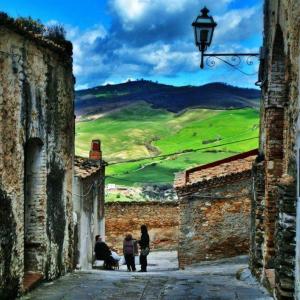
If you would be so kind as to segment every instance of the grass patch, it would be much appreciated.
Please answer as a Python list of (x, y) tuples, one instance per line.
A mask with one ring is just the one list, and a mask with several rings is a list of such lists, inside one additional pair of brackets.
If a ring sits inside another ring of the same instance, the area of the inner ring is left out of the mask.
[[(155, 109), (145, 102), (138, 102), (99, 119), (86, 122), (76, 122), (76, 155), (88, 156), (91, 139), (101, 138), (104, 159), (109, 162), (120, 162), (135, 159), (143, 159), (137, 162), (131, 162), (112, 165), (107, 168), (107, 183), (114, 183), (127, 186), (157, 183), (173, 183), (175, 173), (194, 166), (204, 164), (236, 154), (250, 150), (258, 147), (258, 137), (259, 113), (255, 109), (221, 110), (195, 109), (189, 109), (179, 115), (162, 109)], [(234, 142), (245, 139), (252, 139), (239, 143)], [(167, 157), (156, 157), (163, 154)], [(180, 153), (175, 155), (172, 153)]]

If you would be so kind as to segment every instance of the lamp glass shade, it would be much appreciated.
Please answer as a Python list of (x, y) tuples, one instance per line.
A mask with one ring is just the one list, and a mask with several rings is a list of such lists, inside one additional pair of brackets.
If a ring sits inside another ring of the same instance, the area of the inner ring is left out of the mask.
[(196, 46), (200, 48), (200, 50), (201, 50), (205, 51), (207, 47), (211, 44), (215, 27), (217, 26), (217, 23), (215, 23), (212, 17), (208, 16), (208, 12), (210, 12), (205, 8), (201, 10), (202, 14), (202, 15), (198, 16), (192, 25), (194, 27), (195, 41)]

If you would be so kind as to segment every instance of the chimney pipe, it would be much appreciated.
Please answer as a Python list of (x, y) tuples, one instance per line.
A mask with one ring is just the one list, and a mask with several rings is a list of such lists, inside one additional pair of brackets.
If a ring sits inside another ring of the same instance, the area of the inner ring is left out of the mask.
[(101, 142), (100, 140), (99, 140), (92, 140), (91, 144), (91, 148), (89, 154), (89, 159), (94, 160), (102, 160)]

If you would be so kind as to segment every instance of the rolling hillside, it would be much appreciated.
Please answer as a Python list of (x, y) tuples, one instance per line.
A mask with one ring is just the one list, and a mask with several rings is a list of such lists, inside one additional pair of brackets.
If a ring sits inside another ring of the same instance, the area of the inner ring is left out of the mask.
[(252, 149), (257, 147), (259, 115), (256, 109), (250, 108), (227, 110), (214, 110), (199, 108), (191, 108), (179, 113), (172, 112), (162, 108), (158, 109), (144, 101), (134, 101), (133, 103), (122, 106), (98, 118), (76, 123), (76, 155), (87, 156), (91, 139), (99, 137), (102, 141), (104, 157), (111, 165), (107, 169), (107, 182), (116, 183), (120, 185), (169, 184), (173, 181), (174, 173), (191, 167), (220, 159), (234, 154)]
[(235, 87), (221, 83), (213, 83), (197, 87), (191, 86), (176, 87), (152, 82), (144, 80), (140, 80), (114, 85), (101, 86), (76, 92), (76, 114), (78, 118), (87, 115), (102, 114), (140, 101), (144, 101), (152, 105), (152, 108), (165, 109), (171, 112), (178, 112), (193, 107), (216, 109), (243, 108), (248, 107), (257, 108), (259, 104), (259, 100), (260, 94), (259, 90), (242, 88)]

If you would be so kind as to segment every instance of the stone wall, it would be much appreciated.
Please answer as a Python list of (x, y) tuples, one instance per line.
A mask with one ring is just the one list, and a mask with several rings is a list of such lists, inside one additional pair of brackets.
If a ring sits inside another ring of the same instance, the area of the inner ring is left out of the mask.
[[(295, 244), (296, 236), (296, 225), (297, 180), (297, 171), (297, 160), (299, 160), (300, 137), (299, 108), (299, 58), (300, 54), (299, 39), (300, 25), (299, 21), (300, 9), (300, 2), (295, 0), (281, 1), (265, 0), (264, 11), (264, 26), (263, 55), (260, 67), (260, 80), (262, 91), (260, 141), (260, 157), (265, 158), (261, 165), (254, 174), (255, 188), (253, 198), (253, 212), (256, 216), (256, 224), (253, 223), (251, 259), (251, 269), (262, 281), (274, 288), (277, 299), (300, 299), (300, 262), (298, 250), (300, 233), (298, 233), (297, 248)], [(290, 178), (287, 185), (284, 178)], [(296, 253), (298, 253), (298, 265), (296, 261)], [(274, 274), (275, 282), (271, 281)]]
[(278, 186), (279, 201), (278, 206), (278, 220), (276, 224), (276, 228), (275, 243), (276, 247), (275, 270), (275, 283), (277, 291), (276, 291), (280, 298), (289, 298), (293, 297), (293, 289), (290, 288), (294, 286), (295, 280), (295, 265), (296, 243), (295, 237), (296, 219), (296, 204), (295, 200), (296, 194), (296, 188), (294, 178), (286, 175), (280, 182)]
[(258, 157), (253, 166), (253, 195), (251, 203), (251, 234), (250, 257), (250, 268), (255, 275), (255, 276), (260, 277), (262, 273), (263, 263), (263, 254), (264, 232), (264, 207), (265, 177), (265, 168), (263, 158)]
[(72, 216), (72, 173), (74, 141), (74, 117), (73, 113), (74, 81), (72, 73), (71, 45), (65, 48), (32, 33), (18, 30), (11, 20), (6, 24), (1, 18), (0, 26), (0, 213), (0, 299), (13, 299), (23, 286), (24, 273), (32, 272), (40, 274), (42, 278), (51, 279), (64, 273), (71, 268), (72, 247), (69, 247), (69, 241), (73, 241)]
[(116, 203), (105, 203), (105, 221), (106, 241), (108, 245), (112, 246), (122, 253), (123, 240), (127, 232), (128, 233), (132, 233), (135, 239), (140, 239), (140, 226), (144, 224), (147, 225), (150, 237), (151, 247), (152, 250), (164, 249), (173, 250), (177, 249), (178, 243), (179, 208), (176, 202), (165, 203), (155, 202), (120, 202)]
[(180, 269), (188, 265), (207, 260), (211, 260), (234, 256), (247, 253), (249, 248), (250, 226), (250, 208), (251, 204), (250, 195), (251, 184), (250, 177), (250, 172), (245, 178), (241, 178), (237, 181), (226, 184), (212, 185), (214, 184), (207, 185), (202, 182), (202, 188), (197, 187), (182, 195), (179, 191), (180, 205), (180, 226), (178, 256)]

